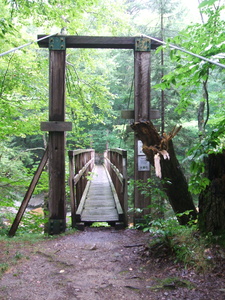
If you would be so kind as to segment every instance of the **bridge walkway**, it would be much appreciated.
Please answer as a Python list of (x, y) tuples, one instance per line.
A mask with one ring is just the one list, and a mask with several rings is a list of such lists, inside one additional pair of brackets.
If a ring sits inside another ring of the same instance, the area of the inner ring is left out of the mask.
[(96, 165), (92, 173), (91, 178), (85, 190), (77, 210), (76, 215), (76, 221), (85, 224), (96, 222), (107, 222), (111, 224), (115, 224), (123, 220), (123, 212), (118, 198), (110, 177), (106, 169), (103, 165)]

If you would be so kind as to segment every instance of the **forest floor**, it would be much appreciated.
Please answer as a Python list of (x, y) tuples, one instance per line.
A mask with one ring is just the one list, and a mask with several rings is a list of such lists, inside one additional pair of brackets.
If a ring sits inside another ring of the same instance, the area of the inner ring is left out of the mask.
[(112, 228), (85, 228), (85, 231), (47, 239), (33, 243), (29, 242), (15, 242), (11, 239), (0, 241), (0, 263), (2, 267), (10, 261), (17, 261), (8, 268), (1, 277), (0, 288), (0, 300), (62, 300), (66, 299), (73, 300), (112, 300), (166, 299), (216, 300), (225, 299), (225, 257), (219, 261), (212, 270), (203, 273), (191, 268), (185, 268), (181, 263), (174, 263), (174, 259), (163, 250), (152, 251), (148, 246), (151, 237), (149, 233), (129, 229), (123, 230), (116, 230)]

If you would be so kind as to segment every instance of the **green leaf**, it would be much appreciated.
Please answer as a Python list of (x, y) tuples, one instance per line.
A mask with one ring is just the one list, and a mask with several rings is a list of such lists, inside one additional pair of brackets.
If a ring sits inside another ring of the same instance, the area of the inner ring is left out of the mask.
[(217, 0), (204, 0), (204, 2), (203, 0), (199, 6), (199, 8), (201, 8), (206, 6), (210, 6), (214, 4)]

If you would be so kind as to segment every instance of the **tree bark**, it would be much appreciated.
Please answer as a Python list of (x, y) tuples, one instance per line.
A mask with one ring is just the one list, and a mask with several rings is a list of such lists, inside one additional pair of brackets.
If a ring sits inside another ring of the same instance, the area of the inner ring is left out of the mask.
[(210, 181), (210, 185), (200, 194), (199, 199), (199, 226), (202, 231), (216, 233), (220, 232), (225, 230), (225, 150), (223, 153), (215, 154), (211, 154), (207, 157), (205, 161), (205, 165), (207, 176)]
[[(160, 160), (161, 174), (162, 184), (168, 197), (170, 203), (176, 215), (188, 211), (192, 211), (188, 214), (184, 214), (179, 217), (177, 217), (180, 224), (183, 225), (187, 224), (189, 221), (197, 218), (197, 213), (190, 193), (188, 190), (188, 186), (187, 181), (183, 173), (180, 165), (176, 157), (172, 141), (172, 139), (176, 134), (180, 128), (176, 129), (168, 135), (164, 134), (161, 138), (159, 135), (154, 126), (151, 122), (148, 121), (144, 122), (138, 122), (131, 125), (137, 136), (143, 143), (143, 151), (151, 165), (155, 166), (155, 156), (159, 156)], [(167, 156), (167, 159), (163, 158)]]

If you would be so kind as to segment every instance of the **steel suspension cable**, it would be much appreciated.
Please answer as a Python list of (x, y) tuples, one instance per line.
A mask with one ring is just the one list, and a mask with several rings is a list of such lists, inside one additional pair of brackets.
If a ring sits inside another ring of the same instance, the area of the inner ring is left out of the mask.
[(56, 34), (53, 34), (43, 37), (39, 39), (25, 44), (12, 49), (7, 51), (0, 54), (0, 58), (1, 57), (8, 54), (16, 51), (23, 48), (28, 46), (32, 44), (48, 38), (56, 35), (58, 33), (54, 33)]
[(179, 50), (192, 56), (194, 56), (200, 59), (208, 62), (212, 64), (216, 65), (225, 69), (225, 65), (212, 60), (202, 56), (194, 53), (185, 49), (169, 43), (169, 44), (161, 40), (157, 39), (153, 37), (147, 36), (149, 35), (142, 34), (142, 36), (150, 39), (160, 43), (164, 45), (169, 45), (170, 48), (171, 46), (171, 48)]

